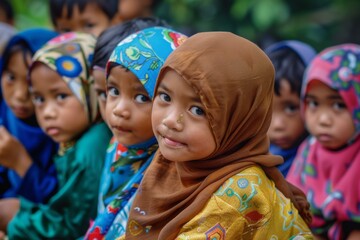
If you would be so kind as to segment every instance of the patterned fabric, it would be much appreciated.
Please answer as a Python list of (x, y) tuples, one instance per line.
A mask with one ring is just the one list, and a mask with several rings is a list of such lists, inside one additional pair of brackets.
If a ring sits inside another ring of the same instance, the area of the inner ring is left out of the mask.
[[(114, 239), (125, 232), (128, 214), (138, 186), (142, 180), (143, 174), (152, 160), (153, 154), (158, 147), (155, 137), (145, 142), (130, 146), (124, 146), (117, 142), (113, 143), (108, 150), (107, 157), (103, 174), (102, 187), (100, 196), (102, 196), (100, 210), (106, 206), (106, 209), (96, 219), (93, 225), (88, 232), (85, 239)], [(150, 96), (153, 96), (154, 87), (159, 71), (169, 54), (186, 39), (186, 36), (167, 28), (159, 27), (152, 27), (140, 31), (129, 36), (119, 43), (112, 53), (107, 66), (107, 74), (110, 70), (109, 63), (114, 62), (128, 68), (139, 79)]]
[(137, 77), (142, 83), (149, 94), (152, 98), (156, 80), (160, 69), (168, 56), (172, 51), (184, 42), (187, 38), (186, 36), (173, 30), (162, 27), (152, 27), (143, 30), (131, 35), (119, 43), (113, 52), (109, 59), (107, 69), (107, 75), (109, 72), (109, 63), (116, 63), (120, 64), (128, 69), (137, 76)]
[(98, 112), (96, 97), (93, 87), (91, 87), (93, 80), (90, 73), (90, 68), (96, 41), (95, 37), (89, 34), (70, 32), (69, 33), (65, 33), (49, 41), (41, 50), (37, 52), (33, 58), (33, 65), (37, 62), (43, 63), (58, 73), (68, 85), (76, 97), (80, 100), (89, 116), (89, 121), (92, 122), (96, 119)]
[[(52, 156), (57, 153), (58, 145), (50, 137), (46, 135), (40, 127), (28, 124), (24, 121), (16, 117), (5, 101), (0, 92), (0, 124), (4, 126), (9, 132), (13, 136), (23, 145), (31, 157), (33, 163), (26, 173), (24, 177), (20, 177), (14, 170), (0, 166), (0, 198), (15, 197), (21, 196), (31, 201), (41, 203), (46, 202), (57, 189), (56, 169), (52, 160)], [(32, 55), (48, 41), (58, 35), (56, 32), (41, 28), (32, 28), (18, 33), (11, 38), (5, 47), (0, 64), (0, 76), (1, 76), (6, 63), (10, 57), (15, 46), (22, 44), (24, 48), (28, 50)]]
[(359, 137), (360, 117), (360, 46), (353, 44), (343, 44), (325, 50), (318, 55), (309, 66), (305, 79), (302, 95), (305, 95), (308, 90), (309, 83), (315, 79), (319, 80), (330, 87), (338, 91), (341, 96), (344, 100), (348, 110), (352, 113), (354, 124), (356, 127), (356, 133), (347, 146), (339, 150), (334, 151), (323, 148), (319, 142), (313, 137), (309, 137), (302, 145), (299, 149), (299, 152), (289, 172), (287, 179), (294, 184), (302, 189), (307, 195), (314, 217), (311, 227), (316, 234), (324, 234), (328, 233), (329, 239), (342, 239), (342, 222), (348, 221), (360, 223), (360, 211), (359, 207), (360, 197), (360, 184), (358, 175), (360, 171), (360, 141)]
[[(261, 167), (253, 166), (229, 178), (212, 196), (202, 211), (182, 227), (176, 239), (179, 240), (203, 240), (208, 239), (214, 240), (237, 239), (313, 239), (312, 235), (304, 220), (300, 217), (298, 212), (289, 199), (285, 197), (280, 191), (275, 188), (274, 182), (268, 179)], [(134, 230), (132, 231), (140, 231), (141, 229)]]

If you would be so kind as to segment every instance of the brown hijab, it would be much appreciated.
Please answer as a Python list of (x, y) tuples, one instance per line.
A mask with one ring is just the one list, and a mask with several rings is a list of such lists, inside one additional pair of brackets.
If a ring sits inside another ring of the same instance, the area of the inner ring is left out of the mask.
[(285, 195), (294, 199), (289, 187), (280, 173), (273, 167), (283, 162), (281, 157), (272, 155), (268, 153), (269, 143), (267, 133), (272, 114), (272, 102), (274, 78), (274, 68), (265, 53), (253, 43), (243, 38), (228, 32), (208, 32), (197, 34), (191, 37), (172, 53), (166, 61), (159, 75), (157, 84), (161, 82), (165, 69), (173, 69), (189, 84), (200, 97), (216, 143), (216, 150), (206, 159), (183, 162), (170, 161), (166, 159), (158, 152), (145, 174), (131, 209), (126, 234), (126, 239), (175, 239), (183, 225), (200, 212), (214, 192), (230, 177), (255, 164), (261, 165)]

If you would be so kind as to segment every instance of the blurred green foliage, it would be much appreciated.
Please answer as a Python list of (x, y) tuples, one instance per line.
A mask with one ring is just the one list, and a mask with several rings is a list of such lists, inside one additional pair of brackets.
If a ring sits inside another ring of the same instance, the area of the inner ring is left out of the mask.
[[(252, 40), (263, 47), (275, 41), (286, 39), (297, 39), (309, 43), (319, 50), (332, 45), (348, 42), (360, 43), (360, 32), (359, 28), (360, 18), (360, 0), (354, 0), (240, 0), (163, 0), (156, 11), (158, 16), (163, 18), (176, 28), (190, 34), (200, 31), (230, 31)], [(19, 30), (35, 26), (44, 26), (51, 27), (48, 10), (48, 0), (12, 0), (16, 14), (16, 25)]]

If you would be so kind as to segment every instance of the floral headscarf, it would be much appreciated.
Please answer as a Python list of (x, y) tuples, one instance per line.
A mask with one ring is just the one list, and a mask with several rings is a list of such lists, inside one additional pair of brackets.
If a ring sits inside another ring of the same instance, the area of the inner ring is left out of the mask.
[(153, 92), (158, 74), (161, 68), (169, 54), (183, 42), (188, 38), (184, 35), (168, 28), (160, 27), (151, 27), (130, 35), (118, 44), (109, 59), (107, 66), (107, 74), (108, 76), (110, 63), (118, 63), (131, 71), (141, 82), (151, 97), (153, 97)]
[(315, 80), (320, 81), (335, 90), (339, 92), (352, 116), (356, 130), (355, 134), (346, 147), (335, 151), (324, 148), (314, 137), (309, 137), (300, 147), (298, 153), (286, 178), (295, 185), (299, 187), (305, 192), (310, 203), (312, 212), (314, 217), (311, 226), (313, 232), (322, 235), (328, 235), (329, 239), (345, 239), (343, 226), (344, 222), (360, 223), (359, 217), (360, 215), (359, 205), (360, 199), (360, 183), (358, 179), (360, 168), (360, 140), (359, 136), (360, 128), (360, 45), (350, 44), (343, 44), (326, 49), (316, 56), (309, 66), (305, 75), (302, 90), (302, 96), (305, 96), (309, 89), (310, 83)]
[(352, 44), (344, 44), (329, 48), (323, 51), (313, 60), (304, 77), (304, 80), (302, 92), (302, 97), (304, 97), (308, 89), (309, 83), (314, 80), (319, 80), (321, 81), (330, 87), (338, 91), (341, 96), (344, 100), (348, 109), (352, 113), (354, 124), (356, 129), (356, 133), (353, 139), (359, 136), (360, 132), (360, 45)]
[(98, 109), (96, 101), (96, 96), (92, 86), (93, 82), (90, 72), (91, 60), (92, 62), (94, 48), (96, 41), (95, 37), (87, 33), (69, 32), (70, 33), (65, 33), (51, 40), (34, 55), (33, 59), (33, 63), (30, 69), (34, 66), (35, 63), (40, 62), (46, 65), (58, 73), (67, 84), (74, 94), (83, 105), (87, 113), (88, 113), (89, 121), (92, 122), (96, 119), (98, 113)]

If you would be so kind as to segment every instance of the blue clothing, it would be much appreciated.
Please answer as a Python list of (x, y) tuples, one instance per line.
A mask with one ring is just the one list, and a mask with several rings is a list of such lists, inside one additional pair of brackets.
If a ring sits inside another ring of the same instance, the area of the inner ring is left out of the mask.
[[(45, 202), (54, 194), (57, 189), (57, 183), (56, 170), (52, 160), (57, 151), (57, 144), (50, 139), (42, 130), (39, 126), (32, 126), (17, 118), (0, 95), (0, 124), (4, 126), (9, 132), (13, 136), (21, 142), (31, 157), (33, 163), (22, 179), (14, 170), (0, 166), (0, 198), (15, 197), (21, 196), (31, 201), (39, 203)], [(32, 29), (21, 32), (13, 37), (5, 48), (3, 58), (0, 64), (0, 73), (2, 73), (3, 65), (9, 57), (12, 47), (20, 43), (24, 44), (24, 47), (28, 48), (32, 54), (37, 50), (45, 43), (58, 34), (55, 32), (43, 29)]]
[(283, 157), (284, 159), (284, 163), (278, 166), (279, 171), (280, 170), (284, 177), (286, 177), (289, 170), (295, 157), (299, 146), (297, 144), (295, 147), (288, 149), (282, 149), (279, 147), (273, 144), (270, 144), (270, 149), (269, 151), (274, 155), (279, 155)]

